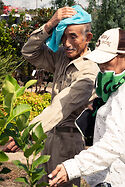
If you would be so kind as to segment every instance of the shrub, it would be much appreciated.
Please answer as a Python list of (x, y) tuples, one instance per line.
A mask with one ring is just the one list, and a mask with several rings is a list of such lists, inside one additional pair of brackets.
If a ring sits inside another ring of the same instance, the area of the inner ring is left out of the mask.
[(16, 104), (28, 104), (30, 105), (32, 109), (31, 110), (29, 119), (30, 121), (35, 117), (41, 113), (46, 107), (50, 105), (51, 100), (51, 96), (50, 93), (46, 93), (42, 95), (41, 94), (37, 94), (32, 92), (25, 92), (22, 96), (18, 97), (17, 100)]
[[(19, 60), (17, 59), (14, 60), (12, 56), (13, 55), (9, 55), (6, 57), (0, 55), (0, 71), (1, 69), (0, 74), (0, 88), (2, 84), (2, 83), (5, 78), (6, 75), (11, 74), (12, 74), (19, 65), (18, 64)], [(22, 62), (23, 64), (23, 60), (21, 63), (20, 61), (20, 66)]]
[[(32, 92), (25, 92), (23, 95), (17, 98), (16, 105), (19, 104), (29, 104), (31, 107), (30, 115), (29, 117), (29, 121), (30, 121), (35, 117), (41, 113), (46, 107), (50, 105), (51, 99), (51, 94), (49, 93), (44, 93), (43, 95), (34, 93)], [(0, 92), (0, 105), (2, 104), (3, 100), (3, 96)]]
[(5, 21), (0, 21), (0, 37), (1, 35), (0, 40), (0, 49), (1, 55), (3, 55), (14, 54), (16, 49), (17, 48), (14, 48), (12, 44), (13, 42), (12, 38), (10, 34), (10, 31)]

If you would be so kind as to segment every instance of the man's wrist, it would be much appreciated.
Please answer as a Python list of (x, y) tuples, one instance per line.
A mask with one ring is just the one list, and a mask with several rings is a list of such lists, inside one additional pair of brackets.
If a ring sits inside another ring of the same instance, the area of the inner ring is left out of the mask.
[(45, 24), (43, 25), (38, 29), (35, 31), (38, 31), (38, 34), (40, 32), (43, 40), (44, 37), (45, 40), (51, 35), (47, 33), (45, 29)]
[(47, 24), (46, 22), (44, 29), (45, 27), (46, 32), (49, 34), (51, 34), (53, 30), (53, 28), (49, 22)]

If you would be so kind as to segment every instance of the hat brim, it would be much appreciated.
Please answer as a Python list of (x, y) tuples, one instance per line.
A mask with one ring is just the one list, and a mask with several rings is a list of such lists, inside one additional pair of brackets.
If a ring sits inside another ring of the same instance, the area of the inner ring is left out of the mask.
[(91, 52), (84, 56), (86, 58), (99, 64), (105, 63), (111, 60), (119, 54), (107, 53), (109, 52), (107, 52), (95, 49), (95, 50)]

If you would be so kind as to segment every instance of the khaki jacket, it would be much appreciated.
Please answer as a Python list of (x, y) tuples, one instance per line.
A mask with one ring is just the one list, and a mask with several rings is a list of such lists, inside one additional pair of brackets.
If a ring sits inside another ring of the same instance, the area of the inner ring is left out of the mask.
[(31, 123), (34, 123), (38, 121), (42, 122), (42, 125), (45, 133), (50, 130), (56, 125), (65, 126), (74, 126), (74, 122), (76, 118), (80, 114), (82, 110), (86, 108), (88, 104), (92, 102), (92, 101), (96, 96), (94, 88), (95, 79), (99, 70), (97, 64), (91, 61), (86, 59), (82, 56), (72, 61), (67, 58), (64, 52), (63, 47), (60, 47), (58, 51), (55, 53), (48, 48), (44, 43), (49, 36), (45, 30), (44, 25), (33, 32), (30, 37), (28, 41), (22, 49), (22, 53), (25, 58), (26, 59), (37, 68), (41, 68), (53, 73), (52, 101), (50, 106), (45, 109), (42, 113), (33, 119)]

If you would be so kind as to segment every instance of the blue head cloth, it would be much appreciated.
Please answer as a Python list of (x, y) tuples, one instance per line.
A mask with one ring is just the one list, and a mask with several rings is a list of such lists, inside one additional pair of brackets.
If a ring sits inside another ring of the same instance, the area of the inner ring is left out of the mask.
[(91, 15), (86, 12), (80, 5), (75, 5), (71, 7), (73, 8), (78, 12), (70, 18), (66, 18), (60, 21), (59, 23), (54, 29), (51, 36), (46, 40), (46, 45), (54, 52), (56, 52), (57, 51), (59, 46), (61, 43), (61, 39), (64, 32), (64, 31), (68, 25), (75, 24), (80, 24), (87, 23), (91, 22)]

